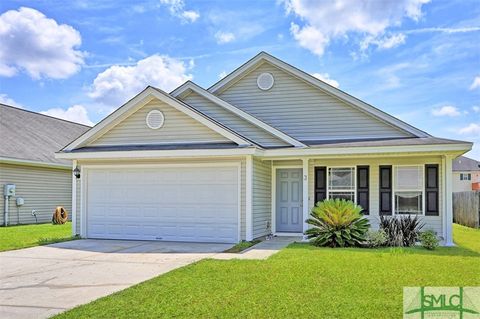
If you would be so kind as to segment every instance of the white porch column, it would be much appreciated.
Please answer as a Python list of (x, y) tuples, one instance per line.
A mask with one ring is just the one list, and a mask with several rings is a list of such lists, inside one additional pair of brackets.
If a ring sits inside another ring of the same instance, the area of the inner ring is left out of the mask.
[(453, 212), (452, 189), (452, 165), (453, 157), (449, 155), (444, 155), (444, 178), (445, 182), (444, 193), (444, 214), (443, 218), (444, 226), (444, 246), (454, 246), (453, 239)]
[(72, 180), (72, 201), (71, 199), (72, 205), (71, 211), (72, 225), (72, 235), (75, 236), (76, 234), (76, 229), (77, 223), (76, 219), (77, 213), (76, 209), (77, 203), (76, 204), (77, 194), (77, 178), (73, 175), (73, 171), (77, 165), (77, 160), (73, 160), (72, 163), (72, 171), (70, 172)]
[(252, 206), (253, 200), (253, 155), (247, 155), (246, 158), (246, 186), (245, 184), (246, 190), (246, 240), (249, 241), (253, 240), (253, 218), (252, 214), (253, 204)]
[(307, 158), (303, 158), (302, 161), (302, 172), (303, 178), (302, 176), (303, 184), (303, 196), (302, 200), (303, 210), (303, 232), (304, 232), (308, 229), (308, 225), (305, 221), (308, 219), (309, 215), (309, 188), (308, 190), (309, 182), (308, 176), (309, 164), (309, 159)]

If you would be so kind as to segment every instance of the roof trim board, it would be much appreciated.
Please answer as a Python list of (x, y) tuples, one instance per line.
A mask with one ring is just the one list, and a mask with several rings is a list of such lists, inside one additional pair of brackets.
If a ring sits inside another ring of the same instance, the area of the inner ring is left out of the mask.
[(97, 139), (123, 120), (135, 112), (154, 98), (156, 98), (182, 112), (203, 124), (228, 139), (242, 146), (252, 145), (251, 141), (217, 122), (213, 119), (173, 97), (161, 90), (150, 86), (149, 86), (141, 92), (104, 119), (88, 131), (62, 149), (68, 151), (82, 146)]
[(261, 63), (266, 61), (294, 76), (322, 90), (326, 93), (339, 99), (384, 122), (406, 132), (418, 137), (430, 137), (431, 135), (406, 123), (375, 107), (352, 96), (345, 92), (334, 87), (291, 65), (267, 53), (262, 51), (254, 57), (213, 85), (207, 90), (213, 94), (217, 94), (230, 86), (242, 77), (257, 67)]
[(459, 143), (452, 144), (407, 145), (395, 146), (368, 146), (346, 147), (316, 148), (303, 148), (259, 149), (254, 147), (250, 147), (229, 149), (210, 149), (156, 150), (128, 151), (73, 152), (56, 153), (55, 156), (60, 159), (87, 159), (150, 158), (167, 158), (199, 156), (204, 156), (223, 157), (228, 156), (251, 155), (262, 157), (262, 160), (285, 159), (293, 159), (328, 156), (375, 156), (391, 154), (397, 155), (404, 154), (409, 156), (413, 154), (447, 155), (447, 153), (458, 156), (470, 150), (473, 143)]
[(214, 95), (194, 83), (190, 81), (188, 81), (170, 93), (172, 95), (176, 97), (180, 96), (184, 93), (189, 90), (193, 91), (198, 94), (212, 102), (226, 109), (254, 125), (264, 130), (278, 138), (296, 147), (306, 147), (306, 145), (299, 141), (284, 133), (249, 114)]
[(31, 166), (36, 167), (56, 168), (61, 169), (71, 169), (71, 165), (67, 164), (55, 163), (49, 162), (45, 162), (30, 160), (12, 158), (4, 157), (0, 157), (0, 163), (15, 165)]

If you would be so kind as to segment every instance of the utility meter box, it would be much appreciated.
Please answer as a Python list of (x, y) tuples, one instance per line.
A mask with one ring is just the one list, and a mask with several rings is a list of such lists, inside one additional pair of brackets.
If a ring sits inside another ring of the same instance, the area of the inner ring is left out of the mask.
[(15, 184), (7, 184), (5, 185), (4, 186), (4, 196), (15, 196), (15, 191), (16, 187)]
[(19, 206), (23, 206), (24, 204), (24, 199), (20, 197), (17, 197), (16, 200), (16, 205)]

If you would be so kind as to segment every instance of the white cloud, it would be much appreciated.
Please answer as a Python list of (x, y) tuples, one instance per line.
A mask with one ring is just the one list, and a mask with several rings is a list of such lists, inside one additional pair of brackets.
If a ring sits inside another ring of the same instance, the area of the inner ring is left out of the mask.
[(79, 123), (91, 126), (93, 125), (93, 122), (89, 119), (86, 108), (81, 105), (74, 105), (67, 109), (57, 108), (53, 108), (39, 113), (62, 119)]
[(192, 10), (182, 11), (182, 17), (186, 20), (192, 23), (196, 21), (200, 16), (201, 15), (197, 12)]
[(0, 75), (10, 77), (22, 71), (34, 79), (45, 77), (60, 79), (66, 78), (78, 72), (84, 63), (84, 53), (76, 49), (81, 45), (81, 37), (79, 32), (69, 25), (59, 24), (54, 20), (46, 17), (43, 13), (31, 8), (22, 7), (18, 10), (11, 10), (0, 15)]
[(139, 4), (137, 5), (133, 5), (132, 10), (137, 13), (144, 13), (146, 10), (145, 6)]
[(201, 15), (197, 12), (192, 10), (185, 10), (185, 2), (182, 0), (160, 0), (160, 3), (167, 6), (171, 15), (177, 17), (181, 19), (183, 23), (192, 23), (196, 21), (200, 16)]
[(480, 113), (480, 106), (473, 106), (472, 108), (473, 112), (478, 113)]
[(285, 6), (287, 13), (291, 13), (302, 19), (303, 25), (292, 23), (290, 30), (292, 34), (301, 46), (311, 51), (316, 55), (321, 56), (332, 39), (345, 37), (351, 32), (370, 37), (383, 39), (378, 42), (386, 49), (400, 44), (405, 40), (405, 36), (398, 35), (384, 38), (384, 34), (389, 27), (401, 25), (403, 19), (408, 18), (417, 22), (422, 16), (422, 5), (429, 2), (429, 0), (408, 0), (386, 1), (348, 0), (343, 1), (333, 0), (318, 1), (298, 0), (285, 0)]
[(458, 33), (462, 33), (475, 32), (480, 31), (480, 27), (468, 27), (452, 28), (432, 27), (430, 28), (426, 28), (416, 29), (404, 31), (404, 32), (409, 34), (420, 33), (427, 33), (434, 32), (451, 34)]
[(188, 68), (184, 62), (167, 56), (153, 55), (139, 61), (134, 66), (124, 66), (114, 65), (97, 75), (93, 83), (89, 96), (95, 100), (111, 107), (118, 107), (141, 91), (148, 85), (154, 86), (168, 92), (186, 81), (192, 79), (192, 75), (187, 74)]
[(472, 123), (469, 124), (469, 125), (459, 130), (459, 133), (464, 135), (471, 134), (480, 135), (480, 124)]
[(400, 34), (395, 34), (393, 35), (380, 37), (370, 36), (365, 37), (360, 43), (360, 49), (363, 51), (367, 49), (371, 45), (375, 45), (380, 49), (390, 49), (398, 46), (405, 43), (406, 38), (405, 34), (399, 33)]
[(473, 81), (470, 87), (470, 90), (474, 90), (475, 89), (480, 88), (480, 75), (478, 76), (476, 76)]
[(311, 75), (330, 85), (336, 88), (340, 87), (338, 81), (335, 80), (330, 78), (330, 75), (327, 73), (314, 73)]
[(13, 106), (19, 108), (23, 108), (23, 105), (22, 105), (14, 100), (15, 99), (10, 98), (7, 94), (0, 94), (0, 102), (1, 104), (5, 104), (11, 106)]
[(312, 26), (306, 26), (302, 28), (295, 23), (291, 23), (290, 30), (294, 37), (301, 46), (311, 51), (318, 56), (322, 56), (326, 47), (330, 41), (329, 37), (314, 27)]
[(247, 11), (232, 11), (224, 10), (220, 11), (216, 10), (212, 10), (206, 15), (206, 19), (210, 25), (209, 29), (212, 35), (218, 44), (228, 43), (234, 41), (245, 41), (262, 34), (271, 23), (268, 17), (266, 17), (255, 12)]
[(383, 89), (393, 89), (401, 86), (401, 79), (398, 73), (404, 72), (412, 67), (411, 63), (403, 62), (384, 67), (380, 69), (376, 72), (380, 77), (384, 78), (384, 84)]
[(214, 34), (215, 38), (218, 44), (223, 44), (231, 42), (234, 40), (235, 40), (235, 36), (233, 33), (229, 32), (228, 32), (219, 31)]
[(227, 76), (227, 72), (226, 71), (222, 71), (219, 75), (220, 80), (221, 79)]
[(435, 116), (446, 116), (453, 117), (461, 115), (457, 107), (451, 106), (443, 106), (443, 107), (435, 109), (432, 110), (432, 114)]

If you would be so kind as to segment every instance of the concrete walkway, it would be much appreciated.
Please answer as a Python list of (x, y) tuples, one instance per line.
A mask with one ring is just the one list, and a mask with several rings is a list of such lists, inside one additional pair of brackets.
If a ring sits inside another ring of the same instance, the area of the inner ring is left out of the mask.
[(77, 240), (68, 242), (0, 253), (0, 318), (45, 318), (99, 298), (204, 258), (210, 257), (231, 247), (231, 244), (211, 244), (106, 240)]
[(228, 260), (231, 259), (266, 259), (275, 254), (282, 249), (290, 244), (294, 242), (301, 242), (303, 237), (297, 236), (291, 236), (285, 237), (275, 237), (270, 240), (266, 240), (240, 253), (221, 253), (213, 255), (211, 258), (216, 259)]

